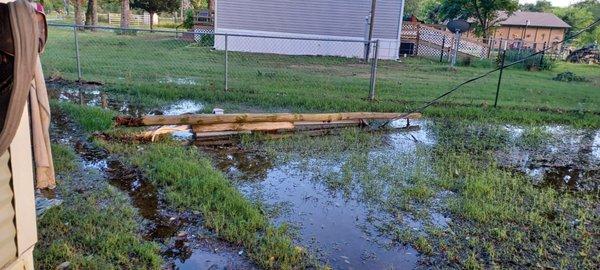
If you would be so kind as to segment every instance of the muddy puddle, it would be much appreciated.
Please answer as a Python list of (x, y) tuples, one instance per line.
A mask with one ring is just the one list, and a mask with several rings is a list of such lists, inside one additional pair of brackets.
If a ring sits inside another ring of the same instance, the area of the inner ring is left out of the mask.
[[(251, 150), (242, 148), (205, 148), (214, 155), (215, 165), (232, 179), (247, 197), (265, 203), (275, 224), (287, 224), (294, 229), (296, 241), (316, 254), (319, 259), (336, 269), (407, 269), (421, 267), (419, 252), (398, 240), (393, 230), (409, 230), (417, 235), (426, 233), (428, 228), (447, 229), (452, 223), (452, 219), (446, 211), (445, 200), (454, 195), (449, 190), (432, 196), (432, 203), (425, 209), (416, 208), (412, 211), (398, 211), (389, 209), (399, 208), (401, 198), (394, 194), (395, 189), (413, 185), (419, 174), (433, 174), (427, 150), (437, 144), (442, 135), (435, 132), (433, 121), (412, 121), (412, 127), (372, 135), (378, 142), (365, 149), (351, 151), (335, 149), (332, 153), (324, 149), (324, 145), (308, 143), (297, 148), (260, 147)], [(553, 187), (562, 191), (585, 192), (597, 192), (600, 179), (599, 169), (600, 165), (600, 130), (580, 130), (554, 126), (538, 127), (532, 131), (530, 127), (500, 126), (489, 130), (475, 127), (475, 135), (483, 138), (498, 136), (502, 145), (494, 151), (500, 166), (524, 174), (537, 185)], [(391, 123), (396, 127), (404, 127), (405, 121)], [(500, 132), (500, 135), (487, 135), (482, 133), (487, 132)]]
[(204, 108), (204, 104), (189, 100), (182, 100), (157, 108), (149, 108), (143, 105), (139, 102), (130, 98), (121, 97), (117, 95), (111, 95), (104, 91), (101, 84), (95, 83), (74, 83), (61, 80), (55, 80), (47, 83), (50, 98), (63, 102), (70, 102), (82, 105), (100, 107), (110, 109), (118, 112), (124, 114), (136, 116), (147, 115), (177, 115), (189, 113), (200, 113)]

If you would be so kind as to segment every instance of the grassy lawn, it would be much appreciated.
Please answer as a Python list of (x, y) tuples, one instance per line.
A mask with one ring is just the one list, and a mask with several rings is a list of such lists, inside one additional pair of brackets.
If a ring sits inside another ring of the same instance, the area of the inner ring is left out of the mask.
[[(380, 61), (377, 85), (377, 102), (369, 102), (364, 99), (368, 95), (370, 66), (355, 59), (331, 57), (288, 56), (229, 52), (229, 91), (223, 91), (224, 79), (224, 53), (205, 46), (176, 39), (170, 34), (140, 32), (133, 36), (124, 36), (109, 32), (79, 32), (83, 78), (89, 81), (105, 82), (112, 92), (142, 97), (141, 103), (158, 103), (184, 99), (193, 99), (217, 105), (225, 103), (253, 105), (265, 108), (284, 108), (295, 111), (406, 111), (416, 108), (466, 79), (485, 72), (491, 68), (489, 63), (478, 63), (477, 67), (460, 67), (452, 69), (436, 61), (419, 58), (407, 58), (401, 63), (393, 61)], [(438, 105), (425, 111), (425, 115), (529, 123), (551, 122), (566, 123), (581, 126), (600, 126), (600, 67), (559, 62), (554, 70), (537, 72), (512, 69), (505, 71), (500, 96), (499, 109), (492, 109), (496, 88), (497, 74), (467, 85), (453, 95), (446, 98)], [(76, 79), (75, 51), (72, 30), (50, 27), (48, 44), (43, 60), (47, 76), (59, 76), (72, 80)], [(562, 82), (551, 80), (559, 72), (570, 71), (587, 78), (587, 82)]]

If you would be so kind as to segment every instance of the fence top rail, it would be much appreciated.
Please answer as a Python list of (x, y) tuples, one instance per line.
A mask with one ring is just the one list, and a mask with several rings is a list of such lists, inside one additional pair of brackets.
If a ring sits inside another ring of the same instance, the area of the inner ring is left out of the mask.
[(267, 35), (253, 35), (245, 34), (223, 33), (213, 32), (215, 33), (199, 33), (184, 31), (175, 30), (155, 29), (155, 30), (135, 28), (122, 28), (106, 26), (77, 25), (75, 24), (52, 23), (48, 23), (48, 26), (60, 27), (64, 27), (75, 28), (75, 27), (88, 29), (115, 30), (133, 31), (146, 32), (158, 33), (179, 34), (192, 34), (213, 35), (217, 36), (238, 37), (249, 37), (258, 38), (279, 39), (296, 40), (311, 41), (327, 41), (334, 42), (365, 43), (376, 43), (379, 39), (373, 39), (370, 41), (363, 39), (356, 39), (350, 38), (346, 39), (322, 38), (298, 37)]

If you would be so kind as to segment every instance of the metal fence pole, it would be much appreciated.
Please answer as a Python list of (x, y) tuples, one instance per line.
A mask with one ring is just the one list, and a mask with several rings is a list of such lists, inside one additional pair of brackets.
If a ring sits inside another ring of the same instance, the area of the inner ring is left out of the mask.
[(544, 41), (543, 46), (540, 59), (539, 67), (541, 68), (543, 63), (545, 51), (546, 49), (546, 41), (545, 43)]
[(373, 101), (375, 98), (376, 83), (376, 79), (378, 60), (378, 56), (379, 40), (376, 40), (373, 44), (374, 48), (373, 49), (373, 58), (371, 64), (371, 70), (370, 87), (369, 100)]
[(504, 49), (502, 53), (501, 60), (499, 75), (496, 94), (495, 98), (494, 107), (498, 107), (497, 106), (499, 95), (500, 88), (502, 77), (505, 61), (506, 49)]
[(445, 47), (446, 36), (444, 34), (441, 47), (440, 60), (438, 61), (443, 62), (444, 51)]
[(79, 44), (78, 33), (78, 28), (75, 24), (73, 27), (74, 35), (75, 46), (76, 54), (76, 61), (78, 76), (78, 80), (81, 81), (82, 79), (82, 74), (80, 56)]
[(224, 35), (225, 38), (224, 43), (225, 50), (224, 63), (224, 90), (227, 91), (228, 89), (228, 35)]

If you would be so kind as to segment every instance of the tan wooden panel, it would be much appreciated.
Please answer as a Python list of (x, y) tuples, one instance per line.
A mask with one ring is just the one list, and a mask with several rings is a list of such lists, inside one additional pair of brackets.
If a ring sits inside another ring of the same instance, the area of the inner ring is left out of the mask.
[(0, 155), (0, 233), (0, 268), (1, 268), (11, 262), (16, 258), (17, 250), (15, 239), (16, 235), (16, 229), (14, 225), (14, 209), (12, 204), (13, 192), (10, 185), (11, 175), (9, 168), (9, 153), (7, 152)]
[(34, 246), (37, 240), (37, 234), (34, 191), (34, 180), (31, 141), (29, 122), (29, 111), (26, 107), (22, 116), (19, 127), (10, 146), (11, 160), (11, 167), (13, 175), (13, 187), (15, 196), (14, 200), (15, 214), (15, 218), (17, 230), (17, 244), (18, 254), (22, 254)]

